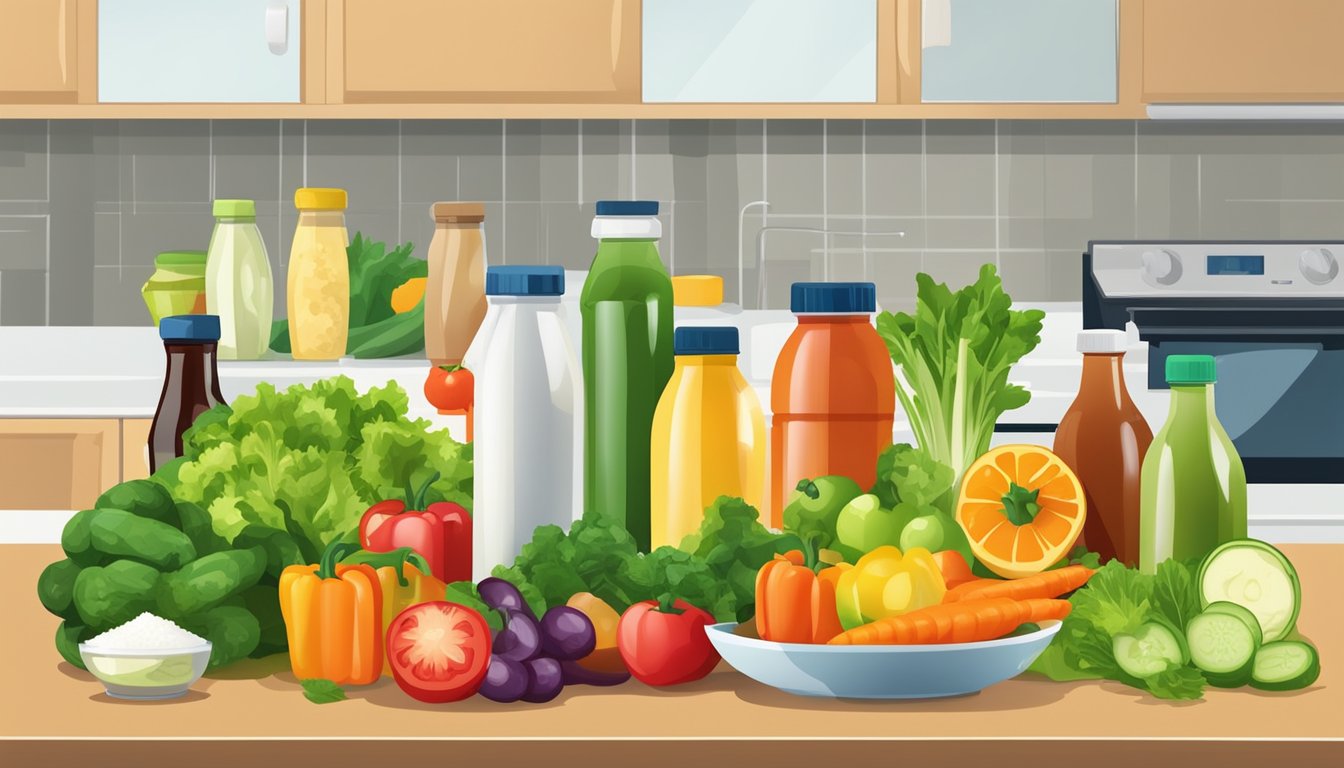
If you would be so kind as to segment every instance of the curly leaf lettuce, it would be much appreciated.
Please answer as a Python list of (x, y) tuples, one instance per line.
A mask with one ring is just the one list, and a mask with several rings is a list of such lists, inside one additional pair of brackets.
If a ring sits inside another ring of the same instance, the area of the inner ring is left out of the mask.
[[(304, 545), (319, 552), (335, 540), (355, 541), (359, 521), (366, 508), (387, 497), (399, 498), (408, 485), (417, 486), (436, 471), (441, 475), (426, 495), (430, 503), (447, 499), (471, 507), (472, 447), (454, 442), (445, 430), (435, 430), (429, 421), (407, 419), (407, 395), (394, 383), (359, 393), (350, 379), (339, 377), (277, 391), (271, 384), (261, 384), (254, 395), (237, 397), (231, 406), (219, 406), (202, 415), (184, 436), (184, 456), (153, 476), (178, 500), (196, 503), (209, 512), (214, 530), (231, 541), (248, 525), (300, 534)], [(288, 525), (281, 504), (291, 511), (293, 523)]]

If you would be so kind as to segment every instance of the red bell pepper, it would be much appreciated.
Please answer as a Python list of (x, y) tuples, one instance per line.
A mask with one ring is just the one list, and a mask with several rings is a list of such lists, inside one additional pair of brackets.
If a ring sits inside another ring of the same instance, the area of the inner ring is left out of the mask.
[(410, 547), (427, 561), (434, 577), (448, 583), (472, 579), (472, 525), (470, 515), (461, 505), (450, 502), (437, 502), (422, 510), (428, 487), (440, 477), (435, 472), (414, 495), (408, 490), (406, 501), (390, 500), (379, 502), (365, 512), (360, 522), (360, 543), (363, 548), (371, 552), (387, 552), (402, 547)]

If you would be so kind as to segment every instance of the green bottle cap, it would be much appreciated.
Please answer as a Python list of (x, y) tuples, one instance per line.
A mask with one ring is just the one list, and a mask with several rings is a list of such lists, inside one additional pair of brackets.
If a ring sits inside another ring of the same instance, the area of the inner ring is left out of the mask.
[(1175, 385), (1206, 384), (1216, 382), (1216, 365), (1214, 357), (1207, 355), (1170, 355), (1166, 361), (1165, 373), (1168, 384)]
[(213, 205), (213, 215), (218, 218), (255, 218), (256, 214), (255, 201), (244, 199), (216, 199)]
[(155, 257), (155, 268), (190, 267), (204, 267), (207, 259), (207, 252), (195, 250), (174, 251), (160, 252)]

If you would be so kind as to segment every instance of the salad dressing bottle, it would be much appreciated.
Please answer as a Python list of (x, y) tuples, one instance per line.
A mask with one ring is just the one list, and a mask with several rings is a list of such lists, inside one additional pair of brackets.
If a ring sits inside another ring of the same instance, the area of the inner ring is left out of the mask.
[(350, 289), (347, 251), (348, 241), (344, 215), (348, 197), (344, 189), (300, 188), (295, 192), (295, 204), (299, 211), (299, 218), (292, 244), (288, 277), (288, 316), (292, 357), (297, 360), (337, 360), (345, 354), (348, 340)]

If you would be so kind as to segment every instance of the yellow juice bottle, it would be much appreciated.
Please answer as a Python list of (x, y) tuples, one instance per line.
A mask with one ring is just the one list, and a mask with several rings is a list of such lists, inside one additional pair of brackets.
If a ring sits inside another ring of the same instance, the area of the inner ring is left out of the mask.
[(733, 327), (682, 327), (674, 332), (675, 369), (657, 404), (652, 427), (651, 458), (651, 547), (680, 544), (685, 536), (698, 530), (706, 508), (721, 496), (737, 496), (760, 510), (765, 490), (766, 442), (764, 418), (759, 400), (737, 367), (738, 331)]

